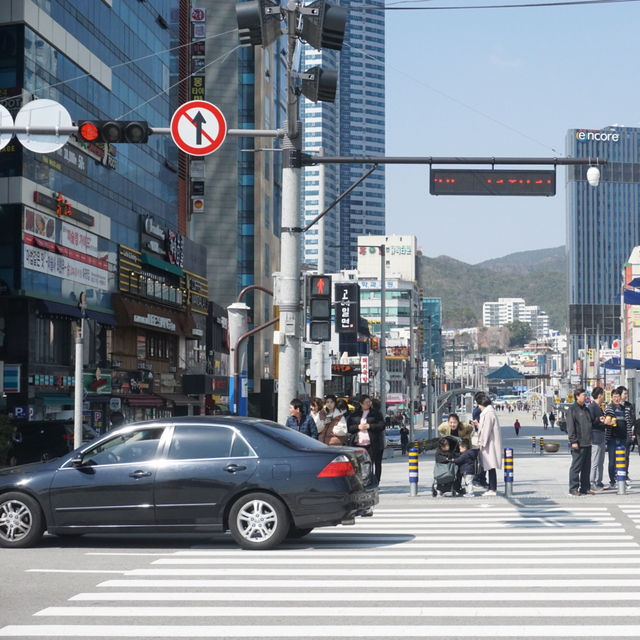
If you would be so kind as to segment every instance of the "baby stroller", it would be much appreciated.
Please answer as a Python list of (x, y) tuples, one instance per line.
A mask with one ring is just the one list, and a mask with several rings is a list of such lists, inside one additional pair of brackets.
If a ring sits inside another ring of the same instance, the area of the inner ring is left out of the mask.
[[(444, 462), (438, 461), (438, 456), (439, 448), (436, 448), (436, 461), (434, 467), (434, 481), (432, 487), (432, 496), (436, 497), (439, 495), (456, 496), (460, 491), (457, 480), (458, 472), (458, 466), (453, 462)], [(448, 435), (444, 437), (449, 443), (449, 451), (448, 453), (450, 457), (457, 457), (459, 454), (459, 447), (461, 439), (455, 436)]]

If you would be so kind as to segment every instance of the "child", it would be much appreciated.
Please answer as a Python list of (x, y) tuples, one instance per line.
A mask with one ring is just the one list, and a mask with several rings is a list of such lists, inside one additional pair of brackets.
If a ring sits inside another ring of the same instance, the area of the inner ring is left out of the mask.
[(446, 437), (442, 437), (438, 442), (438, 448), (435, 455), (435, 461), (438, 463), (445, 463), (454, 461), (455, 456), (451, 449), (449, 439)]
[(459, 491), (466, 497), (473, 497), (472, 481), (476, 473), (476, 462), (479, 453), (478, 449), (471, 448), (469, 440), (462, 440), (459, 446), (460, 454), (454, 460), (455, 464), (458, 465), (458, 477), (457, 482), (460, 487)]

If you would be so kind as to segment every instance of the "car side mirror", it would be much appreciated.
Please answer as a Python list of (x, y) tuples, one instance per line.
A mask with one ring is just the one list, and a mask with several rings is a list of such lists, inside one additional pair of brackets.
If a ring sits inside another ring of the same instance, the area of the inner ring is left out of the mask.
[(74, 456), (71, 461), (72, 465), (76, 468), (81, 468), (83, 465), (83, 456), (79, 454), (79, 455)]

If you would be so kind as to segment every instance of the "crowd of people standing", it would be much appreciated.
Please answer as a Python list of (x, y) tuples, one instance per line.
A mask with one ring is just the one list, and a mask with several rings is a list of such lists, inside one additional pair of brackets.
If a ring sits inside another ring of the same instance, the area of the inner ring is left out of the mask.
[(310, 399), (309, 412), (305, 414), (303, 402), (298, 397), (291, 401), (289, 407), (290, 414), (285, 425), (331, 446), (357, 446), (366, 449), (372, 461), (374, 474), (379, 482), (381, 477), (382, 460), (385, 446), (385, 420), (382, 414), (379, 401), (365, 394), (359, 397), (357, 404), (352, 411), (345, 399), (337, 399), (335, 395), (330, 394), (323, 399), (318, 397)]
[[(571, 449), (572, 459), (569, 476), (569, 495), (592, 495), (599, 491), (617, 488), (616, 465), (616, 452), (619, 448), (624, 451), (625, 468), (625, 483), (631, 485), (631, 479), (628, 475), (629, 457), (630, 452), (638, 443), (640, 423), (636, 418), (636, 409), (628, 399), (628, 389), (622, 385), (612, 391), (610, 403), (604, 404), (604, 389), (596, 385), (591, 391), (591, 401), (587, 404), (587, 392), (581, 386), (574, 391), (575, 402), (567, 411), (567, 434)], [(605, 451), (608, 459), (606, 476), (604, 472)]]

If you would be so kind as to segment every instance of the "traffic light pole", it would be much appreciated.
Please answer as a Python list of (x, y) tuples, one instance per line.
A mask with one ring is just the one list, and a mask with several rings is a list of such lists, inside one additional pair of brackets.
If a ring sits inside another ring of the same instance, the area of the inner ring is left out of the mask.
[(292, 399), (298, 396), (301, 375), (300, 360), (302, 341), (300, 278), (301, 264), (300, 228), (301, 140), (298, 118), (298, 97), (295, 90), (294, 58), (297, 39), (296, 38), (295, 8), (287, 8), (290, 12), (288, 21), (287, 85), (287, 131), (283, 141), (282, 202), (281, 255), (279, 294), (280, 321), (279, 330), (284, 339), (279, 351), (278, 422), (284, 424), (289, 414), (289, 405)]

